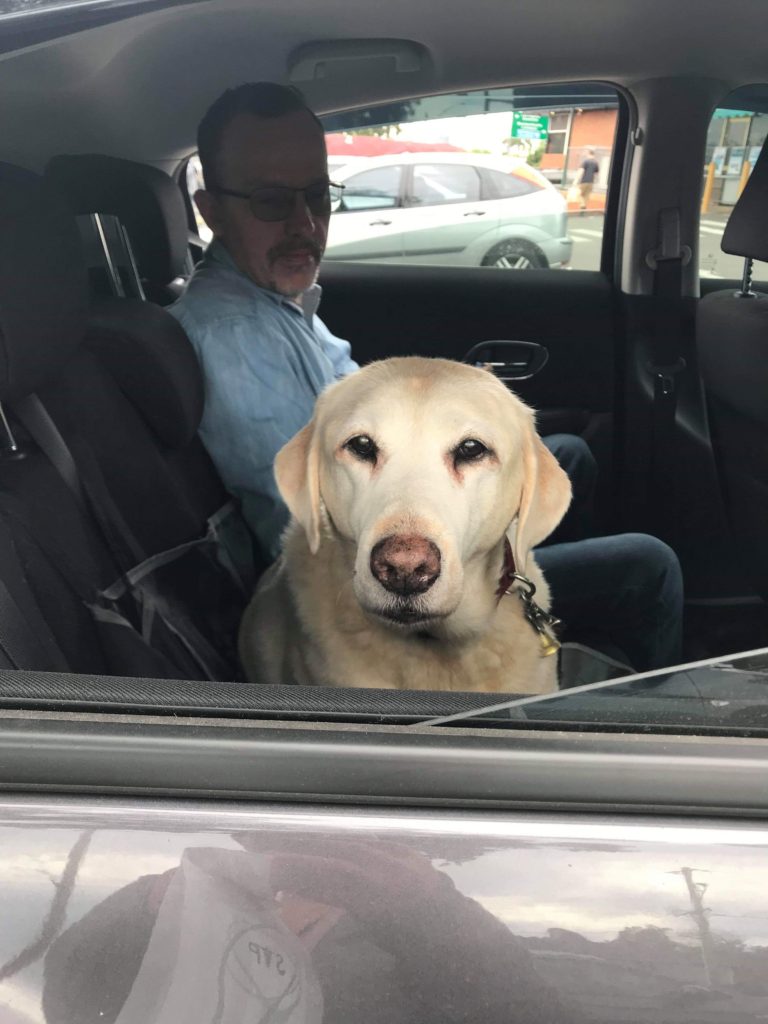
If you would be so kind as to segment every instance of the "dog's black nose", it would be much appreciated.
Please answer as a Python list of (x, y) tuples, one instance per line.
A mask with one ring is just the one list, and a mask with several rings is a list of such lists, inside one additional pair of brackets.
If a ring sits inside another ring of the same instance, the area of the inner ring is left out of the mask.
[(428, 590), (434, 583), (440, 574), (441, 562), (440, 552), (436, 545), (426, 538), (415, 535), (392, 535), (378, 542), (371, 551), (370, 566), (372, 574), (388, 591), (404, 596), (420, 594)]

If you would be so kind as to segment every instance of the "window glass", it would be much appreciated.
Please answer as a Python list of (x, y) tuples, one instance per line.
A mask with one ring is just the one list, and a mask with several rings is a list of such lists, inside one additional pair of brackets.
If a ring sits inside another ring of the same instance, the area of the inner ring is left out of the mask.
[[(548, 127), (548, 134), (544, 152), (549, 155), (560, 155), (565, 153), (573, 114), (572, 110), (553, 112), (550, 117)], [(558, 161), (554, 161), (555, 167)], [(562, 176), (558, 179), (562, 181)]]
[(480, 178), (475, 167), (450, 164), (418, 165), (414, 167), (412, 185), (408, 198), (409, 204), (434, 205), (443, 203), (474, 202), (480, 200)]
[(389, 208), (399, 206), (400, 181), (402, 172), (400, 166), (390, 165), (361, 172), (348, 178), (343, 178), (344, 190), (340, 212)]
[(535, 181), (529, 174), (517, 172), (505, 173), (496, 170), (483, 168), (481, 172), (484, 186), (484, 198), (508, 198), (527, 195), (543, 187), (542, 183)]
[[(204, 183), (201, 164), (199, 158), (195, 155), (189, 159), (186, 169), (186, 185), (189, 196), (193, 197), (198, 190), (204, 188)], [(212, 241), (213, 233), (202, 218), (195, 202), (193, 200), (192, 205), (196, 221), (198, 236), (206, 245)]]
[[(336, 260), (486, 267), (496, 269), (600, 269), (605, 205), (619, 109), (617, 94), (610, 87), (587, 84), (576, 87), (562, 85), (499, 89), (431, 97), (331, 115), (324, 119), (329, 156), (334, 178), (347, 186), (343, 203), (331, 220), (326, 258)], [(382, 159), (390, 155), (402, 163), (402, 181), (383, 181)], [(344, 212), (390, 207), (385, 219), (358, 219), (353, 225)], [(462, 204), (474, 204), (475, 211), (462, 210)], [(400, 185), (403, 203), (395, 200)]]
[(570, 111), (564, 111), (562, 112), (553, 112), (550, 118), (549, 129), (550, 133), (558, 131), (566, 131), (570, 123)]
[[(742, 258), (722, 253), (721, 242), (727, 220), (746, 184), (768, 133), (768, 114), (730, 108), (725, 104), (714, 111), (708, 130), (704, 163), (700, 226), (699, 260), (700, 276), (704, 278), (741, 279), (744, 263)], [(768, 281), (768, 264), (756, 260), (753, 265), (753, 280)]]

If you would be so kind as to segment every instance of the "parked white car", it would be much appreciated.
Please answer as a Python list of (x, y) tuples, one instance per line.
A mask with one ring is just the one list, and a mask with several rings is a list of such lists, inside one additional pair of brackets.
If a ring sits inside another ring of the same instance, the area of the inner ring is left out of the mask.
[(325, 259), (395, 263), (490, 266), (508, 269), (561, 267), (570, 261), (572, 241), (568, 236), (565, 198), (540, 174), (526, 164), (476, 154), (428, 152), (399, 154), (356, 160), (340, 166), (335, 160), (331, 173), (334, 181), (345, 186), (341, 200), (334, 205)]

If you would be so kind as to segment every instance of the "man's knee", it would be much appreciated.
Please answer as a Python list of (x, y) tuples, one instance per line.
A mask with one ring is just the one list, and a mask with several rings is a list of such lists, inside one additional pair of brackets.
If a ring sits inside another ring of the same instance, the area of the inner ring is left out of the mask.
[(568, 476), (597, 475), (597, 465), (593, 454), (587, 443), (580, 437), (576, 435), (563, 433), (558, 433), (541, 438), (543, 443), (555, 457)]
[(660, 586), (668, 600), (682, 602), (683, 590), (683, 581), (681, 567), (676, 554), (667, 544), (657, 538), (647, 534), (631, 533), (622, 535), (621, 539), (630, 563), (627, 567), (628, 576), (637, 582)]

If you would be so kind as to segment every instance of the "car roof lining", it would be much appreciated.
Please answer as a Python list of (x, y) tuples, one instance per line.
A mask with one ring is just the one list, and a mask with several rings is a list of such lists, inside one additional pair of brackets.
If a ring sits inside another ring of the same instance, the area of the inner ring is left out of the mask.
[(62, 3), (51, 0), (51, 6), (4, 13), (0, 10), (0, 54), (17, 52), (44, 43), (61, 39), (88, 29), (125, 20), (151, 11), (189, 4), (209, 2), (209, 0), (72, 0)]
[[(51, 153), (99, 151), (171, 167), (193, 148), (197, 121), (210, 102), (228, 86), (254, 79), (287, 80), (289, 64), (309, 46), (334, 47), (343, 54), (343, 74), (328, 57), (302, 86), (310, 103), (321, 113), (348, 108), (351, 95), (360, 106), (423, 95), (524, 83), (602, 80), (629, 87), (643, 79), (671, 76), (720, 79), (723, 95), (735, 86), (768, 79), (768, 62), (759, 23), (768, 21), (768, 7), (753, 0), (733, 0), (724, 19), (722, 6), (689, 0), (648, 0), (642, 5), (614, 0), (585, 0), (577, 6), (566, 0), (522, 7), (489, 0), (447, 0), (438, 19), (430, 6), (391, 0), (387, 5), (368, 0), (352, 5), (345, 0), (258, 0), (207, 0), (203, 3), (154, 10), (0, 56), (0, 126), (7, 156), (38, 169)], [(406, 60), (375, 59), (375, 44), (383, 51), (408, 30), (400, 50), (422, 53), (416, 68)]]

